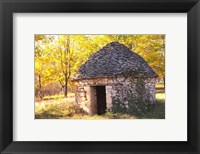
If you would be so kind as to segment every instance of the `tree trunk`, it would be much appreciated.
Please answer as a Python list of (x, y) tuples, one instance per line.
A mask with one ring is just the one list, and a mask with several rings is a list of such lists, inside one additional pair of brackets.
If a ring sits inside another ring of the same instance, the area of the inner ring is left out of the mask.
[(42, 100), (43, 96), (42, 85), (41, 80), (41, 76), (39, 74), (39, 96)]
[(69, 57), (70, 47), (70, 37), (68, 34), (67, 40), (66, 49), (64, 53), (65, 55), (64, 54), (65, 60), (64, 58), (65, 63), (65, 67), (67, 67), (67, 71), (65, 71), (65, 85), (64, 92), (64, 96), (67, 97), (68, 91), (68, 80), (69, 68), (70, 70), (69, 65), (70, 61)]
[(68, 91), (68, 78), (66, 78), (65, 81), (64, 94), (65, 97), (67, 97)]
[(165, 77), (163, 77), (164, 87), (165, 89)]

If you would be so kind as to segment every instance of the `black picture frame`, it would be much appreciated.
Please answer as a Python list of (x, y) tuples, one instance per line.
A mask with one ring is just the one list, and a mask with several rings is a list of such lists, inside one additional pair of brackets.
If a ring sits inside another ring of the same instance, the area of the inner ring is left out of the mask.
[[(200, 4), (199, 0), (81, 0), (5, 0), (0, 0), (0, 59), (0, 136), (0, 147), (1, 153), (32, 153), (30, 154), (37, 153), (131, 153), (138, 154), (155, 153), (168, 154), (166, 153), (175, 154), (200, 154), (200, 103), (199, 101), (200, 95), (198, 95), (200, 84), (199, 80), (200, 74), (200, 55), (199, 51), (200, 47), (199, 43), (200, 31)], [(188, 40), (187, 38), (188, 45), (187, 52), (188, 56), (187, 58), (188, 62), (187, 67), (188, 72), (187, 76), (188, 80), (187, 84), (188, 88), (188, 142), (133, 142), (30, 142), (17, 142), (13, 141), (13, 13), (47, 13), (50, 12), (54, 13), (75, 12), (83, 13), (86, 12), (92, 13), (97, 12), (110, 12), (115, 13), (120, 12), (163, 13), (187, 13), (187, 30)]]

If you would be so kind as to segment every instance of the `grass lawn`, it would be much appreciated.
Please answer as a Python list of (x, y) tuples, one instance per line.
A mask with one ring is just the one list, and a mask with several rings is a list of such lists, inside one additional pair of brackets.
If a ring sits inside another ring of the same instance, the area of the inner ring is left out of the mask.
[(61, 95), (51, 96), (46, 97), (45, 96), (43, 100), (36, 100), (35, 105), (35, 118), (38, 119), (164, 119), (165, 117), (165, 96), (164, 91), (159, 90), (158, 92), (157, 90), (156, 96), (157, 102), (154, 107), (150, 112), (142, 113), (138, 115), (134, 115), (134, 113), (130, 115), (126, 114), (119, 114), (108, 112), (104, 115), (90, 115), (88, 114), (78, 106), (75, 102), (74, 94), (73, 93), (69, 94), (69, 98), (65, 98)]

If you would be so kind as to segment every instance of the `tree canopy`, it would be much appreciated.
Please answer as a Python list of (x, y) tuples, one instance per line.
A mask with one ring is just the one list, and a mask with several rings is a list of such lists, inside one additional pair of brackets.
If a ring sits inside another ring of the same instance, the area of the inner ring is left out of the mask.
[(40, 35), (35, 35), (35, 87), (36, 95), (42, 97), (43, 95), (43, 88), (47, 85), (53, 83), (59, 83), (63, 90), (64, 95), (67, 96), (68, 88), (74, 86), (71, 82), (72, 77), (77, 71), (80, 66), (93, 54), (101, 48), (107, 44), (113, 41), (117, 41), (125, 45), (133, 51), (137, 53), (142, 56), (158, 75), (160, 79), (165, 80), (165, 35), (42, 35), (38, 34)]

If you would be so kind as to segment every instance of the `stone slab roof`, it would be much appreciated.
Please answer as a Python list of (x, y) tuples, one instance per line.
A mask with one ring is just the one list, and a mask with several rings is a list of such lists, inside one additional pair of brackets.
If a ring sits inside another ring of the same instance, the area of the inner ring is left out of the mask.
[(94, 78), (115, 77), (119, 76), (134, 77), (157, 77), (157, 75), (153, 70), (142, 57), (132, 51), (124, 45), (119, 43), (115, 41), (108, 44), (94, 54), (80, 67), (78, 71), (73, 78), (73, 80), (85, 79)]

